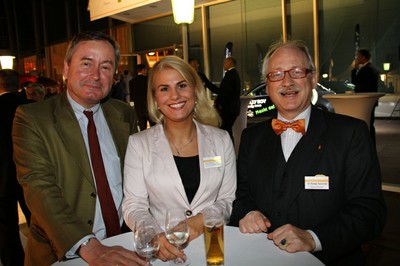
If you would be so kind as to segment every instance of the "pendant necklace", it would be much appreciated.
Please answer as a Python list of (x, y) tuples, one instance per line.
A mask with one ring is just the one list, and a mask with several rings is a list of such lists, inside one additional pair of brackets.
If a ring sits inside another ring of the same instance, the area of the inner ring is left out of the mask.
[(192, 136), (189, 141), (180, 147), (178, 148), (175, 144), (175, 143), (171, 141), (171, 142), (175, 149), (177, 154), (178, 154), (179, 157), (180, 155), (180, 150), (181, 150), (191, 143), (193, 141), (195, 134), (192, 134)]

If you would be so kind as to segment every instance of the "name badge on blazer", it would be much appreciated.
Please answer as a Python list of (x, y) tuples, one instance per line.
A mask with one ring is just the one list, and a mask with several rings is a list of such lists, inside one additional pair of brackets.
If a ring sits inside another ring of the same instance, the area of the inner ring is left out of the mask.
[(212, 157), (204, 157), (203, 160), (204, 168), (206, 169), (220, 167), (222, 166), (222, 161), (221, 156), (214, 156)]
[(329, 177), (325, 175), (321, 174), (317, 174), (319, 175), (311, 176), (305, 176), (305, 189), (314, 190), (329, 190)]

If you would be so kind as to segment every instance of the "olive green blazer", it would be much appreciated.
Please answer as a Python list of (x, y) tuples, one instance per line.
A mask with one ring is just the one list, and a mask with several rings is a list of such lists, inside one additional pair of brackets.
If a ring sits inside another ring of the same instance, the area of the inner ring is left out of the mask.
[[(27, 204), (32, 213), (30, 230), (25, 258), (27, 265), (47, 265), (64, 258), (65, 253), (70, 249), (84, 236), (92, 233), (96, 198), (96, 191), (89, 160), (79, 125), (65, 92), (43, 102), (30, 104), (18, 108), (15, 117), (13, 127), (14, 157), (17, 167), (17, 179), (23, 187)], [(128, 104), (118, 100), (106, 99), (101, 105), (120, 159), (121, 174), (123, 169), (123, 164), (129, 135), (137, 131), (135, 112)]]

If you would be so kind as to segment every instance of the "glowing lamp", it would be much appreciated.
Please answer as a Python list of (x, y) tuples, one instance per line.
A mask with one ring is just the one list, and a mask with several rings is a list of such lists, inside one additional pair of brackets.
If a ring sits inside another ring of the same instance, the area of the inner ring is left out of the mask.
[(13, 56), (0, 56), (0, 60), (1, 68), (4, 69), (13, 69), (13, 61), (15, 57)]
[(194, 18), (194, 0), (171, 0), (172, 7), (173, 11), (174, 20), (176, 24), (181, 24), (183, 23), (190, 24), (193, 22)]
[(384, 71), (389, 71), (390, 69), (390, 63), (383, 63), (383, 67)]

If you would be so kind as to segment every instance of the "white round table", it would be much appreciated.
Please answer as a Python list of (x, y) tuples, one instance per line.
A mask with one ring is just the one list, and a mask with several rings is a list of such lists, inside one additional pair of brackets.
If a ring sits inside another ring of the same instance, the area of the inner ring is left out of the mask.
[[(320, 266), (324, 264), (311, 254), (307, 252), (288, 253), (279, 249), (272, 241), (267, 239), (267, 235), (263, 233), (259, 234), (242, 234), (237, 227), (225, 226), (224, 230), (225, 254), (225, 265), (230, 266), (241, 266), (245, 265), (258, 266), (270, 265), (279, 266), (288, 266), (292, 265), (301, 266)], [(183, 250), (191, 261), (191, 266), (202, 266), (206, 265), (204, 240), (203, 235), (193, 241)], [(133, 235), (131, 232), (109, 238), (102, 241), (105, 245), (120, 245), (130, 250), (134, 250), (133, 240)], [(80, 258), (53, 264), (55, 266), (62, 266), (69, 265), (73, 266), (86, 265), (88, 264)], [(153, 266), (158, 266), (169, 265), (169, 263), (158, 260), (152, 261)]]

